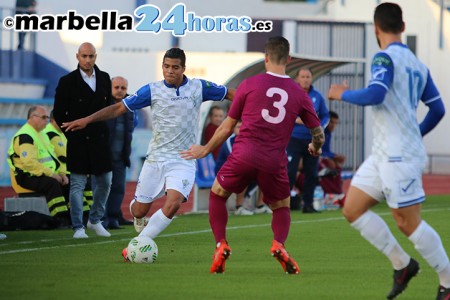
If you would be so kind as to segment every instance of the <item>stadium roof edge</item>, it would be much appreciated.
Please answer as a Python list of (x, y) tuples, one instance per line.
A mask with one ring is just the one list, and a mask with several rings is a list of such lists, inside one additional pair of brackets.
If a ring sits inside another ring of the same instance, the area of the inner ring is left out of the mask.
[[(346, 64), (357, 63), (365, 63), (366, 59), (350, 58), (338, 58), (324, 57), (308, 56), (297, 54), (290, 55), (292, 59), (287, 67), (286, 72), (289, 76), (294, 77), (296, 72), (299, 68), (309, 68), (313, 74), (313, 80), (315, 80), (321, 76), (328, 73), (335, 68)], [(264, 58), (257, 61), (243, 68), (232, 76), (230, 78), (225, 85), (232, 88), (236, 88), (241, 81), (251, 76), (265, 72)]]

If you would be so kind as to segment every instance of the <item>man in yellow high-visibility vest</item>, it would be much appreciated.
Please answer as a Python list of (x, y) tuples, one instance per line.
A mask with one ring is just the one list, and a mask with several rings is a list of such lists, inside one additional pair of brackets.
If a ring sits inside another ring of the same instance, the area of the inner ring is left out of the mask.
[(49, 141), (42, 133), (42, 131), (48, 123), (49, 117), (46, 108), (42, 106), (33, 106), (28, 110), (27, 121), (17, 132), (12, 139), (8, 152), (8, 163), (13, 171), (18, 184), (23, 187), (43, 194), (46, 198), (49, 209), (51, 215), (60, 221), (62, 225), (70, 225), (68, 209), (63, 194), (61, 186), (68, 184), (68, 180), (65, 167), (58, 160)]

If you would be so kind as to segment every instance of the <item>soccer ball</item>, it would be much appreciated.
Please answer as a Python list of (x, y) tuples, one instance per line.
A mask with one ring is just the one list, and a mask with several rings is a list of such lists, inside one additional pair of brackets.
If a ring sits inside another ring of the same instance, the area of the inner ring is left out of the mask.
[(149, 237), (143, 236), (137, 236), (130, 241), (127, 248), (127, 257), (131, 262), (136, 263), (153, 263), (157, 260), (158, 254), (158, 249), (157, 245), (154, 240)]

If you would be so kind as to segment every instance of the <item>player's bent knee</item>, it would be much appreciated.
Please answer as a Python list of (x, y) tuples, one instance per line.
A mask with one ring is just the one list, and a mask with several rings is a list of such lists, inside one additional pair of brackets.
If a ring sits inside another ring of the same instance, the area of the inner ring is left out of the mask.
[(407, 236), (409, 236), (416, 230), (420, 223), (420, 219), (419, 221), (415, 220), (410, 220), (404, 219), (401, 221), (397, 221), (397, 226), (401, 232), (405, 234)]
[(165, 216), (171, 219), (173, 218), (181, 206), (182, 201), (166, 201), (162, 209), (163, 212)]
[(284, 207), (290, 207), (290, 197), (274, 202), (270, 202), (269, 204), (269, 208), (270, 206), (271, 210), (275, 210)]
[(228, 198), (231, 194), (232, 193), (228, 191), (223, 188), (222, 187), (218, 182), (216, 178), (211, 189), (212, 192), (221, 197)]
[(131, 209), (133, 216), (137, 218), (141, 218), (145, 216), (148, 212), (150, 208), (151, 204), (152, 203), (143, 203), (135, 201), (134, 202), (131, 207)]
[(352, 223), (358, 219), (362, 214), (357, 212), (354, 210), (344, 205), (344, 207), (342, 211), (342, 213), (345, 219), (350, 223)]

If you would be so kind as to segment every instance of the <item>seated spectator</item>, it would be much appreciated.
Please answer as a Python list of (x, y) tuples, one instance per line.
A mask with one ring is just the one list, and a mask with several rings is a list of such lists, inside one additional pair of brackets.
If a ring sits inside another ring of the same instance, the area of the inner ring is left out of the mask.
[[(204, 131), (204, 142), (205, 144), (211, 139), (215, 132), (217, 128), (218, 128), (225, 118), (225, 112), (222, 107), (216, 106), (212, 106), (210, 110), (208, 115), (209, 119), (209, 123), (206, 127)], [(218, 161), (217, 160), (219, 153), (221, 147), (219, 145), (212, 153), (215, 161)]]
[(62, 186), (67, 185), (68, 181), (65, 168), (58, 160), (48, 140), (42, 132), (48, 122), (49, 118), (47, 110), (42, 106), (33, 106), (28, 110), (27, 121), (18, 131), (14, 136), (8, 151), (8, 157), (7, 161), (14, 173), (17, 183), (24, 188), (35, 191), (44, 195), (48, 204), (50, 215), (59, 221), (63, 227), (70, 225), (69, 211), (63, 195)]
[(324, 129), (325, 135), (325, 142), (322, 148), (322, 153), (319, 164), (319, 168), (320, 184), (324, 191), (326, 199), (331, 199), (338, 202), (339, 206), (342, 206), (344, 201), (344, 196), (342, 186), (343, 185), (341, 175), (342, 167), (346, 158), (344, 155), (335, 153), (331, 151), (331, 142), (332, 134), (339, 122), (339, 117), (337, 113), (333, 111), (329, 111), (330, 119), (328, 126)]
[[(254, 211), (249, 210), (243, 206), (246, 196), (248, 190), (249, 188), (240, 193), (236, 195), (236, 206), (235, 215), (249, 215), (267, 213), (271, 214), (272, 212), (270, 208), (263, 202), (263, 194), (259, 193), (256, 203), (256, 207)], [(220, 169), (225, 162), (232, 151), (232, 146), (234, 143), (235, 139), (239, 133), (240, 127), (243, 122), (239, 120), (236, 125), (234, 129), (234, 134), (229, 137), (226, 141), (220, 148), (219, 154), (216, 160), (215, 173), (217, 174)], [(251, 186), (256, 189), (256, 184)], [(252, 190), (252, 188), (249, 189)]]

